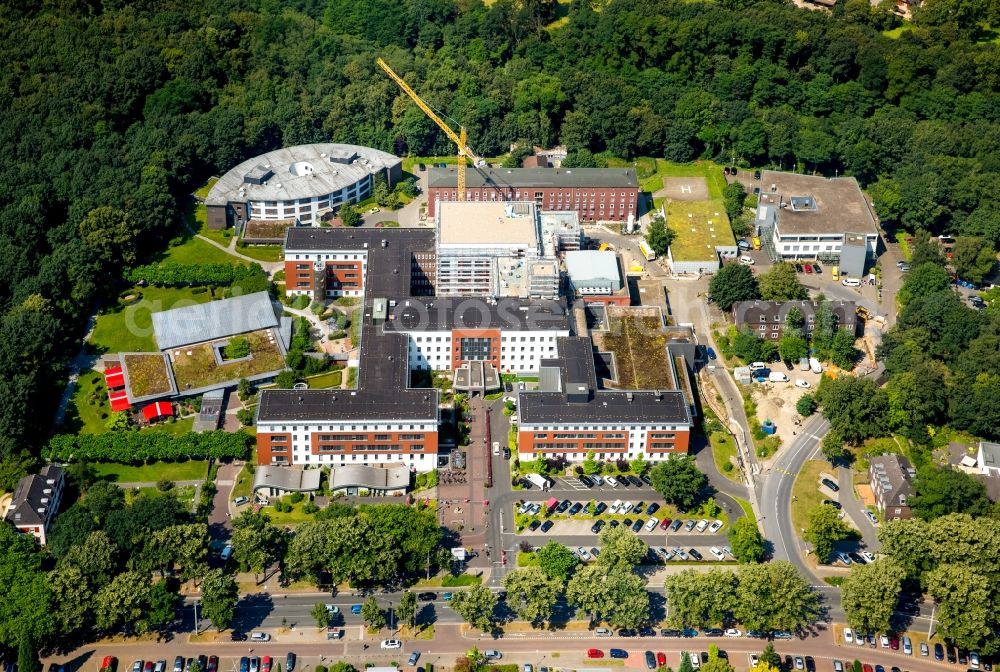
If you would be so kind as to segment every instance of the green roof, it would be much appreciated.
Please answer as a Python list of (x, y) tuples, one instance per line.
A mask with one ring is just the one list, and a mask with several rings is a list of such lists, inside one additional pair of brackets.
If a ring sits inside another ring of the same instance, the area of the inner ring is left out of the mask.
[(675, 236), (671, 244), (671, 256), (676, 261), (702, 261), (716, 258), (716, 247), (735, 247), (736, 243), (722, 200), (710, 200), (708, 201), (669, 201), (666, 206), (667, 220), (667, 227), (673, 231)]

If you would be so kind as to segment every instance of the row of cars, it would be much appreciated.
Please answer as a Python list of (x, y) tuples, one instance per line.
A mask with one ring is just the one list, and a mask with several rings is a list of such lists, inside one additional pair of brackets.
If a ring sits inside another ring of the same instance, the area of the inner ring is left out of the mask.
[[(865, 634), (852, 632), (851, 628), (844, 628), (844, 644), (854, 644), (860, 647), (879, 648), (902, 652), (911, 657), (914, 653), (914, 647), (908, 635), (898, 636), (892, 633), (884, 633), (880, 634), (872, 633)], [(973, 651), (965, 651), (939, 642), (933, 644), (933, 652), (935, 660), (940, 661), (947, 659), (949, 663), (956, 663), (974, 670), (982, 669), (988, 672), (992, 672), (993, 667), (992, 660)], [(932, 647), (926, 642), (920, 642), (917, 648), (921, 657), (929, 657)], [(907, 606), (916, 611), (916, 604), (903, 602), (900, 610), (907, 611)]]
[[(659, 629), (659, 636), (671, 638), (692, 638), (701, 635), (708, 637), (723, 637), (736, 638), (745, 637), (759, 639), (787, 640), (792, 638), (792, 633), (785, 631), (766, 632), (749, 630), (744, 632), (734, 628), (704, 628), (700, 634), (697, 629), (688, 627), (683, 629)], [(608, 628), (597, 628), (593, 633), (598, 637), (611, 637), (615, 636), (628, 638), (637, 636), (642, 637), (653, 637), (657, 635), (657, 631), (650, 626), (638, 629), (621, 629), (616, 632)]]
[[(196, 669), (202, 672), (218, 672), (219, 656), (210, 656), (201, 655), (194, 657), (177, 656), (174, 660), (172, 668), (168, 668), (168, 660), (153, 661), (149, 660), (136, 660), (132, 663), (131, 672), (166, 672), (170, 669), (174, 672), (191, 672)], [(249, 659), (243, 658), (248, 661), (245, 669), (241, 664), (241, 672), (271, 672), (272, 666), (272, 660), (270, 656), (264, 656), (263, 665), (260, 658), (253, 658), (255, 666), (251, 667)], [(115, 659), (109, 655), (103, 660), (101, 669), (115, 671)], [(292, 658), (293, 662), (291, 666), (286, 665), (286, 669), (290, 672), (294, 671), (294, 654), (289, 654)]]

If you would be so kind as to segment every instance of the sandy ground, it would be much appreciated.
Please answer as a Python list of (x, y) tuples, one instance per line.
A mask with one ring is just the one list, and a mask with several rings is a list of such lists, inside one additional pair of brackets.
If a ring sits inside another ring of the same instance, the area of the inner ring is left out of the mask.
[[(818, 385), (822, 374), (816, 374), (811, 371), (800, 371), (797, 366), (791, 371), (782, 363), (776, 363), (771, 370), (785, 373), (791, 381), (787, 383), (754, 383), (751, 387), (752, 395), (757, 404), (758, 418), (762, 423), (769, 418), (777, 427), (777, 435), (781, 437), (784, 446), (793, 439), (799, 428), (795, 423), (801, 420), (794, 407), (803, 394), (813, 392)], [(801, 389), (794, 384), (799, 378), (811, 384), (809, 389)]]
[(663, 188), (654, 192), (654, 197), (658, 198), (665, 197), (672, 200), (691, 201), (701, 201), (708, 200), (709, 196), (706, 178), (694, 176), (696, 177), (663, 177)]

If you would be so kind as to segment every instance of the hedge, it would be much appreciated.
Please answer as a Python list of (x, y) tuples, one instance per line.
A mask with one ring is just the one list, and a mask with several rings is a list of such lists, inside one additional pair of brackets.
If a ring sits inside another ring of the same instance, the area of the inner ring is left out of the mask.
[(175, 461), (183, 459), (226, 458), (245, 458), (254, 438), (242, 431), (231, 433), (223, 431), (184, 434), (176, 436), (162, 433), (124, 431), (95, 435), (55, 435), (41, 454), (47, 460), (57, 462), (67, 462), (84, 459), (97, 462), (140, 463), (156, 461)]
[(129, 282), (136, 283), (143, 281), (156, 286), (228, 285), (241, 280), (263, 275), (263, 268), (257, 263), (246, 266), (231, 264), (180, 264), (172, 262), (140, 266), (133, 269), (127, 275)]

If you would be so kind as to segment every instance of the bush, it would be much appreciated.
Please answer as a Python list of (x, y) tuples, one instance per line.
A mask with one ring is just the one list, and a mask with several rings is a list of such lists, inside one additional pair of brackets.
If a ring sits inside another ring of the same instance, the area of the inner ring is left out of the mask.
[(310, 304), (310, 298), (306, 295), (297, 295), (292, 301), (291, 306), (298, 310), (303, 310), (307, 308)]
[(233, 360), (241, 359), (250, 355), (250, 345), (248, 339), (244, 337), (233, 337), (225, 347), (224, 352), (226, 359)]
[(163, 433), (113, 432), (97, 435), (55, 435), (41, 452), (44, 459), (55, 462), (69, 462), (81, 460), (135, 464), (151, 461), (175, 461), (183, 459), (228, 458), (244, 459), (253, 438), (243, 432), (214, 431), (199, 433), (188, 433), (175, 436)]
[(250, 426), (253, 424), (255, 415), (254, 410), (249, 408), (242, 408), (237, 411), (237, 418), (242, 426)]
[(311, 501), (304, 504), (303, 508), (303, 512), (307, 514), (313, 514), (319, 511), (319, 507)]
[(297, 492), (290, 495), (290, 502), (293, 504), (297, 504), (303, 501), (305, 497), (304, 493)]
[(807, 393), (800, 398), (796, 404), (796, 410), (798, 414), (804, 417), (808, 417), (814, 414), (817, 408), (817, 403), (813, 395)]
[(202, 285), (230, 285), (249, 278), (266, 277), (261, 266), (255, 263), (248, 266), (229, 264), (180, 264), (172, 262), (165, 262), (137, 267), (128, 272), (126, 278), (133, 283), (146, 282), (153, 285), (170, 287)]
[(722, 465), (722, 471), (726, 473), (729, 473), (733, 471), (734, 467), (732, 463), (731, 462), (727, 462)]

